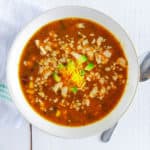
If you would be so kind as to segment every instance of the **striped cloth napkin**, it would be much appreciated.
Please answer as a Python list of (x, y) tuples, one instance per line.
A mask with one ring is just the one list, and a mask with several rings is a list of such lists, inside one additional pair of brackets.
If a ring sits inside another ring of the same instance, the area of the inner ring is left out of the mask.
[(1, 0), (0, 3), (0, 52), (0, 127), (19, 127), (23, 126), (26, 121), (18, 111), (13, 103), (9, 94), (6, 82), (6, 71), (7, 55), (10, 47), (15, 37), (19, 30), (23, 28), (24, 25), (28, 23), (31, 19), (37, 16), (41, 12), (37, 6), (33, 5), (32, 2), (28, 1), (28, 2), (17, 0), (9, 1)]

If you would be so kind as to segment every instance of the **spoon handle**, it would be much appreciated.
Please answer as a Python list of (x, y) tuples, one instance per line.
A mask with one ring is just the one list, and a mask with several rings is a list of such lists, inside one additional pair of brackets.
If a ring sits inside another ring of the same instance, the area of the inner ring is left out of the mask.
[(150, 79), (150, 51), (148, 52), (147, 52), (141, 56), (139, 57), (140, 67), (140, 82), (146, 81), (146, 80)]
[(101, 136), (101, 141), (106, 143), (107, 142), (109, 141), (118, 123), (116, 123), (113, 127), (109, 129), (104, 131)]
[[(150, 52), (148, 52), (143, 55), (139, 57), (140, 67), (140, 82), (146, 81), (146, 80), (150, 79)], [(110, 140), (113, 133), (118, 123), (116, 123), (113, 127), (109, 129), (104, 131), (101, 135), (101, 141), (107, 143), (105, 142), (109, 142), (109, 140)]]

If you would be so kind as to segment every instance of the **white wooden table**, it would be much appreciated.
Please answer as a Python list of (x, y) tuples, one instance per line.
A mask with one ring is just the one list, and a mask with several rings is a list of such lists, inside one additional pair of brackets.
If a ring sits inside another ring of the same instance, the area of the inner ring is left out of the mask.
[[(102, 11), (112, 17), (121, 24), (128, 33), (134, 43), (137, 50), (138, 55), (139, 55), (148, 50), (150, 50), (150, 1), (148, 0), (92, 0), (50, 0), (32, 0), (32, 2), (29, 0), (20, 1), (18, 0), (0, 0), (0, 11), (1, 15), (0, 22), (2, 21), (7, 24), (11, 21), (10, 27), (13, 32), (13, 29), (20, 28), (35, 16), (39, 15), (43, 11), (57, 6), (64, 5), (79, 5), (91, 7)], [(100, 142), (99, 137), (96, 136), (83, 139), (63, 139), (51, 136), (46, 133), (44, 133), (38, 129), (33, 127), (33, 150), (77, 150), (75, 149), (81, 150), (83, 149), (90, 150), (92, 149), (97, 150), (101, 149), (106, 150), (121, 150), (129, 150), (133, 149), (138, 150), (150, 150), (150, 141), (149, 143), (150, 135), (150, 80), (144, 83), (140, 83), (136, 94), (133, 102), (129, 110), (123, 117), (120, 121), (114, 133), (110, 142), (106, 144)], [(0, 150), (30, 150), (30, 142), (29, 125), (25, 124), (22, 128), (18, 129), (10, 128), (0, 128)], [(15, 25), (15, 19), (22, 19), (23, 23)], [(10, 15), (12, 20), (7, 20), (4, 14)], [(3, 36), (5, 38), (12, 36), (12, 37), (16, 34), (10, 33), (10, 35)], [(22, 11), (22, 6), (26, 6), (26, 10)], [(25, 17), (31, 13), (32, 15), (27, 18)], [(4, 26), (1, 29), (7, 30)], [(0, 45), (0, 51), (3, 49)], [(10, 11), (11, 6), (13, 8)], [(32, 6), (32, 9), (29, 8)], [(23, 13), (20, 15), (19, 13)]]

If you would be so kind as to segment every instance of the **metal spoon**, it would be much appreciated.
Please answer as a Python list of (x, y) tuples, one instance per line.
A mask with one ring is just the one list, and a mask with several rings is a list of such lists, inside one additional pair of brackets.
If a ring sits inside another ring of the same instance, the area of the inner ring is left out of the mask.
[[(140, 67), (140, 82), (146, 81), (146, 80), (150, 79), (150, 52), (148, 52), (143, 55), (139, 57)], [(107, 141), (108, 143), (118, 123), (116, 123), (113, 127), (107, 130), (102, 133), (100, 139), (101, 137), (101, 141), (106, 143)]]

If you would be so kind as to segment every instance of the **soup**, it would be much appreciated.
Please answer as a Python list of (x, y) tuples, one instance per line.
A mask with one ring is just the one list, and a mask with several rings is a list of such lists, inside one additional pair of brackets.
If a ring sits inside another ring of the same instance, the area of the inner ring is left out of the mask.
[(115, 37), (115, 36), (102, 26), (96, 23), (86, 19), (76, 18), (65, 18), (67, 19), (58, 20), (45, 25), (36, 32), (27, 43), (24, 49), (20, 60), (19, 73), (19, 77), (22, 90), (28, 102), (35, 111), (43, 117), (48, 120), (61, 125), (72, 126), (80, 126), (90, 124), (103, 118), (113, 110), (118, 103), (125, 89), (127, 79), (128, 63), (122, 48), (119, 42)]

